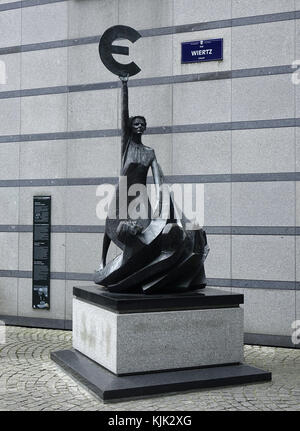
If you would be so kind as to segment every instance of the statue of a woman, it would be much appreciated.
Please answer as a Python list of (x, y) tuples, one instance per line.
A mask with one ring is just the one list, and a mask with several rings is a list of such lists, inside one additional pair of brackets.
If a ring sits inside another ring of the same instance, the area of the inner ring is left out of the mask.
[[(123, 250), (125, 245), (121, 238), (126, 234), (125, 230), (132, 233), (138, 234), (150, 224), (151, 218), (151, 206), (147, 198), (144, 204), (144, 208), (140, 209), (140, 213), (146, 216), (136, 221), (130, 220), (130, 212), (128, 208), (130, 204), (136, 197), (128, 195), (129, 188), (137, 183), (146, 186), (148, 170), (151, 166), (154, 182), (158, 197), (160, 197), (159, 189), (162, 183), (161, 172), (153, 149), (143, 145), (141, 138), (146, 129), (146, 119), (142, 116), (129, 117), (128, 100), (128, 77), (120, 77), (122, 84), (122, 113), (121, 128), (122, 132), (121, 139), (121, 166), (119, 183), (116, 189), (116, 195), (113, 201), (118, 206), (108, 211), (113, 215), (107, 217), (106, 221), (101, 264), (100, 268), (105, 266), (108, 249), (111, 241), (115, 242)], [(120, 198), (120, 190), (127, 195)], [(162, 205), (160, 200), (157, 207)], [(121, 220), (124, 223), (120, 224)]]
[[(163, 186), (163, 175), (156, 158), (154, 150), (144, 145), (141, 138), (146, 129), (146, 119), (140, 115), (129, 118), (128, 101), (128, 77), (120, 77), (122, 85), (122, 129), (121, 152), (121, 168), (119, 180), (108, 216), (106, 220), (101, 263), (99, 268), (95, 275), (95, 283), (106, 286), (109, 291), (126, 293), (131, 292), (158, 293), (197, 289), (205, 287), (205, 274), (203, 264), (208, 251), (205, 232), (201, 229), (190, 231), (186, 231), (181, 220), (175, 219), (174, 204), (170, 195)], [(153, 215), (147, 194), (139, 201), (139, 218), (131, 217), (130, 205), (136, 197), (128, 193), (132, 186), (142, 185), (146, 191), (147, 175), (151, 166), (157, 199), (156, 208)], [(107, 253), (112, 240), (123, 252), (107, 264)]]

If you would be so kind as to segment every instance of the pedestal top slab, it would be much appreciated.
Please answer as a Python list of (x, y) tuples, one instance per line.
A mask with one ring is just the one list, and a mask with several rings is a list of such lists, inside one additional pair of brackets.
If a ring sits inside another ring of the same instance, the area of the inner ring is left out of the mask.
[(166, 311), (186, 309), (217, 308), (237, 307), (244, 302), (244, 296), (241, 294), (232, 294), (228, 292), (212, 288), (206, 288), (188, 292), (175, 294), (152, 295), (132, 294), (126, 294), (112, 293), (99, 286), (75, 287), (73, 289), (73, 295), (77, 298), (105, 308), (114, 312), (121, 313), (141, 313), (147, 311)]

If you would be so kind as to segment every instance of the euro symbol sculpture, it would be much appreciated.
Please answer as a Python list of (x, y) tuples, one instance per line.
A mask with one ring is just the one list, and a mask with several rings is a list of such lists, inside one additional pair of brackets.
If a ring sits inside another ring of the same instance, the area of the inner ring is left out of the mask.
[(107, 69), (117, 76), (122, 77), (126, 77), (135, 75), (142, 70), (133, 62), (126, 64), (122, 64), (118, 62), (113, 58), (112, 54), (129, 55), (129, 48), (124, 46), (111, 45), (115, 40), (122, 39), (127, 39), (133, 43), (137, 41), (141, 36), (139, 32), (130, 27), (121, 25), (117, 25), (112, 27), (105, 31), (100, 40), (99, 47), (99, 52), (101, 60)]

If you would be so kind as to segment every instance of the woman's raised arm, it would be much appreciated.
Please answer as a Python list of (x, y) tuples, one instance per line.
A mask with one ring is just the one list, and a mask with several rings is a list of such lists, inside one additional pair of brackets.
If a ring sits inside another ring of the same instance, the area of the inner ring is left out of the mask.
[(128, 77), (120, 77), (120, 78), (122, 85), (121, 107), (121, 160), (122, 160), (126, 146), (128, 138), (128, 122), (129, 118), (128, 97)]

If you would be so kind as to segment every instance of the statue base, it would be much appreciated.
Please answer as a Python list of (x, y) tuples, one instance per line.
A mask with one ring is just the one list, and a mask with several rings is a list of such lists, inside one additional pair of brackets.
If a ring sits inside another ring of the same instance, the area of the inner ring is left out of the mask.
[(51, 358), (66, 370), (79, 379), (105, 401), (114, 401), (163, 393), (234, 384), (242, 384), (270, 380), (272, 374), (243, 364), (243, 309), (239, 307), (243, 300), (243, 295), (229, 293), (216, 289), (208, 288), (180, 294), (156, 295), (113, 294), (95, 286), (74, 288), (73, 313), (73, 349), (52, 353)]

